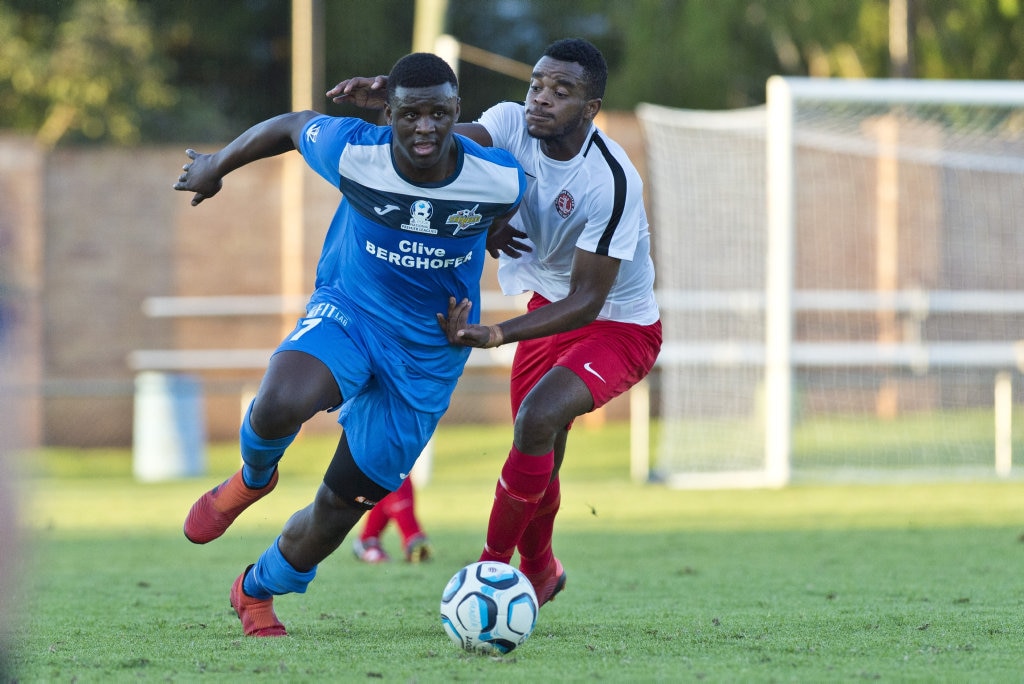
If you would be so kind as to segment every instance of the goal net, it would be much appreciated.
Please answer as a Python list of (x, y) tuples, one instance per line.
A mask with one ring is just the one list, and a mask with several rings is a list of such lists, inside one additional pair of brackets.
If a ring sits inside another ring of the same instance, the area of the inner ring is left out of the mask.
[(679, 487), (778, 486), (796, 480), (1011, 475), (1013, 450), (1024, 446), (1012, 417), (1021, 397), (1020, 374), (1024, 363), (1024, 85), (1014, 83), (776, 78), (769, 80), (767, 107), (725, 112), (689, 111), (642, 104), (637, 111), (645, 135), (654, 242), (666, 343), (659, 363), (661, 428), (652, 474)]

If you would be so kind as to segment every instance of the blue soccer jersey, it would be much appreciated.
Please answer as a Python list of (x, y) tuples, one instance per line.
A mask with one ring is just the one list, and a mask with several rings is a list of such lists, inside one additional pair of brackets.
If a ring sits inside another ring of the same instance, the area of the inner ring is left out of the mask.
[(470, 323), (479, 322), (479, 284), (486, 255), (486, 237), (493, 220), (518, 206), (526, 186), (525, 175), (513, 157), (503, 150), (481, 147), (465, 137), (455, 135), (458, 158), (456, 173), (441, 183), (415, 183), (400, 174), (392, 161), (392, 130), (356, 119), (323, 116), (312, 119), (303, 130), (299, 150), (311, 168), (341, 191), (343, 197), (329, 227), (317, 268), (315, 288), (306, 314), (335, 318), (361, 339), (371, 355), (382, 357), (381, 380), (390, 384), (389, 368), (415, 369), (414, 377), (430, 378), (431, 382), (392, 386), (419, 410), (444, 410), (450, 397), (438, 395), (439, 386), (447, 387), (449, 395), (471, 351), (466, 347), (450, 345), (434, 314), (447, 312), (448, 296), (473, 301)]

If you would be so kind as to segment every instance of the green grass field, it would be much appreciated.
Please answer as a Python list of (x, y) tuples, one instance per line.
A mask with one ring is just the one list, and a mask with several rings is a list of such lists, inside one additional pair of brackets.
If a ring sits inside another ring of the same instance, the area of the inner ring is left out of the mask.
[[(436, 558), (425, 565), (364, 566), (352, 559), (349, 542), (323, 564), (306, 594), (280, 597), (275, 605), (291, 636), (283, 639), (246, 639), (227, 600), (231, 581), (271, 542), (290, 513), (309, 502), (334, 445), (319, 438), (301, 438), (283, 460), (281, 483), (275, 493), (248, 510), (221, 540), (195, 547), (181, 536), (181, 521), (195, 497), (238, 466), (234, 444), (211, 449), (209, 478), (146, 485), (133, 482), (127, 452), (48, 452), (32, 459), (21, 487), (26, 544), (14, 616), (4, 616), (10, 635), (11, 676), (22, 682), (198, 681), (411, 681), (808, 682), (872, 680), (910, 682), (1019, 682), (1024, 680), (1024, 484), (1019, 481), (908, 485), (795, 486), (781, 490), (687, 492), (631, 483), (628, 476), (628, 432), (624, 425), (575, 429), (563, 475), (563, 503), (554, 543), (570, 577), (566, 592), (542, 610), (536, 630), (527, 643), (505, 658), (465, 654), (447, 641), (438, 619), (439, 595), (448, 577), (479, 554), (494, 482), (508, 447), (509, 429), (445, 427), (438, 434), (432, 482), (418, 492), (418, 513), (435, 546)], [(384, 546), (397, 552), (397, 535), (389, 531)]]

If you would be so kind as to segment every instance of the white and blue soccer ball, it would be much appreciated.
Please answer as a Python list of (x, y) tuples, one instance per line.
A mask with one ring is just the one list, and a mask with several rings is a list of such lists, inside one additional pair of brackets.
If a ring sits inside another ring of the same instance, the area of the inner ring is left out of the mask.
[(451, 640), (466, 650), (489, 654), (507, 654), (527, 640), (534, 628), (538, 612), (538, 603), (532, 584), (521, 571), (505, 563), (487, 561), (470, 564), (458, 571), (448, 582), (443, 592), (440, 607), (441, 622)]

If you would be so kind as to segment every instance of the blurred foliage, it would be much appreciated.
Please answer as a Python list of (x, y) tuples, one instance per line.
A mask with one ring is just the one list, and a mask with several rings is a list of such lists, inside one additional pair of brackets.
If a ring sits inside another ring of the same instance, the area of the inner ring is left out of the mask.
[(0, 84), (0, 108), (5, 126), (35, 132), (41, 143), (49, 146), (66, 137), (109, 140), (121, 144), (139, 142), (146, 114), (174, 106), (174, 95), (165, 88), (167, 63), (154, 44), (154, 33), (146, 16), (133, 0), (98, 0), (94, 2), (58, 3), (25, 2), (26, 10), (11, 2), (0, 6)]
[[(290, 108), (290, 0), (4, 0), (0, 5), (0, 127), (35, 134), (42, 144), (95, 141), (118, 144), (173, 141), (206, 142), (227, 140), (251, 124)], [(447, 31), (462, 42), (531, 65), (549, 42), (564, 36), (583, 36), (601, 47), (611, 67), (605, 108), (630, 109), (640, 101), (697, 109), (733, 108), (763, 103), (765, 80), (772, 74), (883, 78), (889, 74), (889, 3), (885, 0), (560, 0), (448, 0)], [(922, 78), (1017, 79), (1024, 77), (1024, 18), (1020, 0), (911, 0), (913, 74)], [(346, 76), (383, 73), (411, 47), (415, 0), (325, 0), (325, 90)], [(526, 83), (465, 62), (460, 65), (464, 120), (473, 119), (494, 101), (524, 98)], [(330, 113), (375, 117), (349, 106), (337, 107), (325, 99), (320, 109)]]

